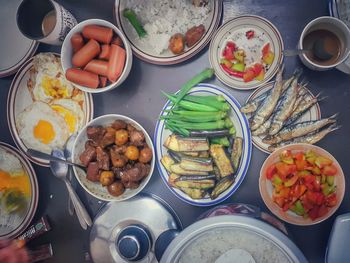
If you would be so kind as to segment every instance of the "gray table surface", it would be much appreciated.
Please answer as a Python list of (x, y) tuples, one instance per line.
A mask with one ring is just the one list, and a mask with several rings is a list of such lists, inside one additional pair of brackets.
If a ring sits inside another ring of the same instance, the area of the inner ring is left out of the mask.
[[(135, 58), (130, 75), (121, 87), (110, 92), (93, 96), (94, 103), (95, 117), (110, 113), (124, 114), (136, 120), (143, 125), (153, 138), (156, 120), (165, 101), (161, 95), (160, 90), (171, 92), (178, 90), (181, 85), (202, 69), (209, 66), (208, 53), (208, 46), (202, 52), (186, 62), (175, 66), (158, 66), (149, 64)], [(89, 232), (82, 230), (76, 218), (69, 215), (67, 209), (67, 196), (64, 184), (53, 176), (49, 169), (33, 165), (36, 171), (39, 182), (40, 192), (39, 206), (34, 220), (45, 214), (49, 216), (53, 228), (51, 232), (34, 241), (32, 245), (37, 245), (52, 242), (55, 256), (46, 262), (85, 262), (85, 253), (89, 248), (88, 240)], [(265, 17), (274, 23), (281, 33), (286, 48), (291, 49), (295, 47), (303, 27), (311, 20), (319, 16), (328, 15), (327, 0), (243, 0), (232, 0), (223, 3), (232, 7), (224, 10), (224, 19), (233, 16), (244, 14), (253, 14)], [(339, 122), (343, 127), (317, 144), (333, 154), (342, 166), (346, 176), (350, 171), (349, 155), (350, 151), (350, 141), (348, 137), (350, 130), (350, 121), (349, 85), (350, 77), (336, 70), (332, 70), (325, 72), (316, 72), (305, 69), (304, 76), (310, 83), (310, 89), (315, 93), (321, 92), (330, 98), (321, 103), (322, 116), (328, 116), (339, 111)], [(335, 216), (350, 211), (350, 204), (349, 195), (350, 185), (348, 184), (344, 200), (336, 214), (324, 222), (314, 226), (302, 227), (286, 224), (293, 240), (303, 252), (310, 262), (323, 262), (329, 235)], [(258, 180), (260, 168), (267, 155), (254, 147), (251, 163), (246, 177), (238, 191), (223, 203), (236, 202), (248, 203), (258, 206), (267, 211), (258, 191)], [(200, 214), (208, 209), (190, 206), (176, 198), (164, 185), (156, 168), (153, 176), (145, 190), (161, 197), (173, 207), (180, 217), (184, 226), (193, 223)], [(94, 0), (61, 0), (60, 3), (74, 14), (78, 21), (93, 18), (99, 18), (113, 21), (114, 0), (108, 0), (98, 1)], [(8, 127), (6, 119), (6, 101), (8, 92), (13, 76), (0, 79), (0, 141), (14, 145)], [(78, 193), (92, 217), (103, 204), (89, 195), (75, 182)], [(231, 94), (242, 104), (251, 92), (232, 90), (215, 79), (209, 82), (230, 90)], [(287, 75), (297, 67), (302, 65), (296, 56), (285, 60)], [(59, 52), (61, 48), (40, 44), (38, 52), (54, 51)]]

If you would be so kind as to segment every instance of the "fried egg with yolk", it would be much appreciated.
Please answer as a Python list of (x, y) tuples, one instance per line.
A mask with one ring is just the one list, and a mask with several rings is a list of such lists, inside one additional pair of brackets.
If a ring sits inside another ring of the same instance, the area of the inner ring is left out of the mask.
[(54, 99), (67, 98), (71, 98), (74, 93), (74, 86), (66, 79), (60, 64), (60, 58), (51, 53), (40, 53), (34, 57), (33, 62), (34, 72), (31, 76), (33, 87), (32, 93), (34, 100), (39, 101), (49, 102)]
[(40, 101), (36, 101), (25, 109), (25, 110), (18, 114), (16, 118), (16, 127), (20, 137), (26, 147), (35, 149), (49, 154), (55, 148), (60, 148), (62, 149), (69, 136), (69, 129), (64, 118), (55, 111), (47, 104)]
[(84, 114), (78, 102), (68, 99), (57, 99), (59, 100), (54, 100), (51, 105), (51, 108), (59, 114), (65, 121), (69, 129), (69, 133), (70, 135), (77, 132), (83, 127), (84, 119)]
[(30, 181), (29, 177), (26, 172), (23, 168), (18, 158), (4, 149), (0, 148), (0, 192), (5, 191), (11, 189), (16, 189), (23, 193), (26, 197), (31, 195), (31, 188)]

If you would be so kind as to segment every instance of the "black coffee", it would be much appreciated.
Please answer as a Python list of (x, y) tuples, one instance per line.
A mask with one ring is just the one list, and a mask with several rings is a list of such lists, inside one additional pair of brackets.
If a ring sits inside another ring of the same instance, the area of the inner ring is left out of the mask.
[(313, 52), (308, 52), (304, 54), (310, 59), (310, 60), (316, 64), (322, 65), (326, 66), (336, 64), (340, 58), (341, 52), (341, 43), (338, 37), (333, 33), (327, 30), (320, 29), (311, 32), (306, 35), (303, 40), (303, 48), (306, 49), (312, 50), (316, 41), (321, 39), (324, 47), (324, 51), (331, 55), (330, 59), (324, 60), (317, 57)]

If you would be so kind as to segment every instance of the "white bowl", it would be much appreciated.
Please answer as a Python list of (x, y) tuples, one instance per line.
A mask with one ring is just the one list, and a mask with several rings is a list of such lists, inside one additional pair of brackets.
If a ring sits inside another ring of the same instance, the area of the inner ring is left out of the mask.
[(82, 86), (73, 83), (76, 87), (83, 91), (91, 93), (99, 93), (111, 90), (121, 85), (128, 76), (130, 72), (132, 65), (132, 51), (129, 43), (126, 38), (120, 30), (113, 24), (107, 21), (99, 19), (90, 19), (81, 22), (71, 29), (64, 40), (61, 51), (61, 62), (64, 73), (68, 69), (73, 67), (71, 61), (73, 55), (73, 51), (70, 39), (71, 39), (72, 35), (79, 32), (82, 32), (84, 26), (89, 25), (96, 25), (108, 27), (113, 29), (115, 34), (116, 34), (122, 39), (126, 53), (126, 60), (125, 65), (123, 71), (121, 75), (117, 81), (105, 87), (95, 89)]
[(150, 137), (144, 128), (138, 123), (134, 120), (128, 117), (122, 115), (112, 114), (107, 114), (109, 115), (104, 115), (90, 121), (78, 134), (73, 147), (72, 154), (72, 160), (76, 163), (80, 163), (79, 155), (84, 151), (85, 143), (88, 139), (86, 134), (87, 126), (106, 126), (112, 124), (116, 120), (122, 120), (133, 125), (137, 129), (143, 132), (147, 144), (152, 150), (153, 157), (151, 163), (151, 168), (148, 176), (142, 180), (138, 188), (134, 189), (126, 189), (122, 195), (116, 197), (109, 194), (107, 188), (102, 186), (99, 182), (93, 182), (89, 181), (86, 177), (86, 173), (82, 170), (75, 167), (73, 168), (75, 176), (78, 181), (83, 188), (90, 194), (95, 197), (104, 201), (123, 201), (133, 197), (140, 192), (146, 185), (149, 181), (153, 173), (155, 162), (155, 156), (154, 147), (152, 141)]
[[(343, 171), (340, 165), (334, 157), (330, 153), (323, 149), (317, 146), (308, 144), (299, 143), (297, 144), (293, 144), (282, 147), (274, 151), (264, 162), (262, 166), (260, 171), (259, 186), (260, 193), (263, 200), (265, 204), (269, 209), (272, 213), (282, 220), (288, 223), (296, 225), (305, 226), (317, 224), (327, 219), (334, 214), (339, 207), (344, 197), (346, 187), (345, 186), (345, 179)], [(300, 216), (291, 211), (283, 212), (281, 208), (272, 200), (272, 195), (273, 187), (271, 181), (266, 178), (266, 172), (268, 167), (280, 160), (279, 157), (281, 153), (286, 150), (290, 150), (292, 153), (301, 152), (305, 152), (309, 150), (313, 151), (317, 154), (331, 159), (338, 172), (335, 176), (336, 193), (337, 197), (337, 202), (335, 206), (331, 207), (327, 213), (321, 217), (317, 218), (314, 220)]]

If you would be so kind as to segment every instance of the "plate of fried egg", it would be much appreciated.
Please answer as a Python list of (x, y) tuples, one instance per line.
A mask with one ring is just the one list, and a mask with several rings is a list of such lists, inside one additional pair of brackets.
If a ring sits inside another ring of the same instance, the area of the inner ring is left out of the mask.
[(38, 182), (33, 168), (28, 160), (15, 148), (5, 143), (0, 142), (0, 239), (10, 239), (15, 237), (22, 233), (27, 228), (34, 216), (38, 202)]
[[(9, 92), (7, 102), (7, 115), (9, 128), (14, 141), (19, 149), (25, 153), (30, 148), (50, 154), (53, 149), (63, 149), (69, 137), (76, 133), (90, 121), (93, 117), (93, 102), (91, 94), (82, 92), (66, 79), (61, 66), (60, 55), (53, 53), (39, 53), (24, 64), (14, 77)], [(35, 163), (42, 166), (49, 166), (49, 162), (45, 160), (26, 156)]]

